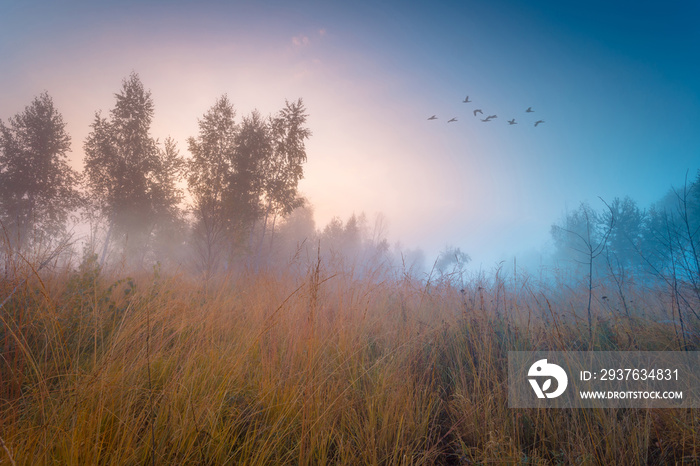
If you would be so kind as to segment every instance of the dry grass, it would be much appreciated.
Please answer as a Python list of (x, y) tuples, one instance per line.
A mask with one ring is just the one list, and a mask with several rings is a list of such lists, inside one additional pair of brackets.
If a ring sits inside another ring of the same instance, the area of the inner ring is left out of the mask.
[[(597, 300), (594, 342), (589, 341), (587, 323), (577, 319), (574, 311), (586, 294), (572, 288), (546, 292), (522, 281), (474, 280), (462, 291), (445, 283), (425, 285), (410, 280), (357, 278), (350, 272), (333, 274), (313, 266), (307, 275), (245, 274), (206, 285), (182, 276), (107, 277), (87, 268), (78, 273), (45, 274), (25, 282), (0, 311), (0, 463), (19, 464), (466, 464), (478, 463), (577, 464), (664, 464), (700, 462), (700, 419), (694, 410), (536, 410), (507, 408), (507, 351), (535, 349), (678, 349), (673, 326), (654, 323), (646, 314), (664, 304), (662, 297), (636, 289), (628, 297), (636, 317), (628, 318), (614, 306), (615, 296)], [(1, 284), (2, 298), (13, 284)]]

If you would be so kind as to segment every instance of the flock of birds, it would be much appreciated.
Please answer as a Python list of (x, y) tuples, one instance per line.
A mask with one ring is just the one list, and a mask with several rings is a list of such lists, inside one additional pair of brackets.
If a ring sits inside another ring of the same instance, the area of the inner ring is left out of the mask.
[[(484, 118), (479, 119), (483, 122), (489, 122), (499, 117), (495, 115), (489, 115)], [(474, 117), (478, 117), (478, 114), (484, 115), (483, 109), (474, 109), (473, 112)], [(509, 125), (514, 125), (518, 124), (514, 118), (510, 119), (512, 120), (507, 120)], [(465, 99), (461, 102), (466, 103), (472, 103), (472, 100), (470, 100), (468, 94)], [(528, 107), (525, 111), (525, 113), (534, 113), (533, 107)], [(534, 124), (535, 127), (545, 122), (544, 120), (537, 120)], [(446, 122), (450, 123), (458, 121), (456, 117), (453, 117)], [(433, 115), (427, 119), (430, 120), (436, 120), (439, 118), (435, 115)]]

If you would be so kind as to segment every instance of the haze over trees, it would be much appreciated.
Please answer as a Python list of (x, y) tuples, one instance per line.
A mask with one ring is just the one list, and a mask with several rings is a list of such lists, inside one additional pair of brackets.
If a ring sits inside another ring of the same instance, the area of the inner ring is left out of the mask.
[(87, 187), (94, 202), (93, 206), (105, 216), (108, 226), (104, 250), (114, 238), (119, 241), (124, 252), (134, 258), (144, 258), (150, 245), (156, 244), (159, 236), (177, 223), (180, 213), (178, 206), (183, 194), (176, 186), (184, 160), (179, 156), (174, 142), (168, 138), (162, 148), (149, 132), (154, 113), (154, 107), (150, 92), (146, 91), (137, 74), (133, 73), (122, 84), (121, 92), (115, 94), (116, 102), (107, 119), (97, 112), (84, 146), (85, 152), (85, 173)]
[(598, 212), (586, 204), (569, 213), (558, 223), (552, 226), (551, 233), (555, 245), (557, 258), (572, 265), (574, 282), (585, 276), (588, 302), (589, 332), (591, 332), (591, 304), (596, 288), (605, 283), (611, 284), (616, 291), (614, 299), (606, 294), (600, 297), (629, 317), (635, 311), (630, 299), (638, 287), (655, 288), (668, 295), (672, 310), (671, 322), (680, 326), (677, 333), (680, 347), (687, 347), (686, 339), (688, 332), (687, 324), (689, 319), (697, 323), (700, 319), (700, 172), (693, 182), (686, 181), (682, 188), (675, 188), (646, 210), (642, 210), (631, 198), (615, 199)]
[(70, 213), (79, 206), (80, 198), (78, 190), (79, 174), (69, 166), (67, 154), (70, 150), (70, 139), (62, 116), (54, 106), (52, 98), (45, 92), (35, 98), (23, 111), (8, 119), (7, 125), (0, 120), (0, 220), (2, 227), (1, 233), (10, 248), (20, 250), (33, 246), (50, 243), (64, 234)]
[(668, 194), (645, 210), (640, 208), (634, 200), (628, 197), (622, 199), (616, 198), (599, 211), (586, 204), (581, 204), (579, 208), (566, 214), (560, 221), (552, 226), (551, 232), (557, 259), (587, 265), (590, 252), (584, 245), (599, 246), (600, 258), (594, 267), (598, 273), (611, 273), (624, 270), (628, 275), (634, 275), (638, 281), (680, 272), (686, 280), (696, 280), (700, 271), (700, 249), (697, 244), (700, 239), (700, 172), (693, 183), (686, 182), (682, 188), (674, 188)]
[(199, 135), (188, 140), (189, 149), (193, 156), (188, 165), (187, 180), (193, 199), (193, 239), (202, 269), (209, 273), (219, 268), (222, 260), (230, 263), (239, 251), (252, 252), (259, 256), (268, 235), (271, 248), (278, 217), (288, 216), (294, 209), (302, 206), (303, 202), (297, 190), (298, 183), (303, 176), (303, 164), (306, 160), (304, 141), (312, 134), (305, 125), (307, 115), (301, 98), (294, 103), (286, 102), (285, 107), (274, 117), (264, 118), (255, 110), (239, 123), (235, 122), (236, 111), (227, 96), (223, 94), (199, 121)]
[(225, 205), (228, 167), (235, 145), (236, 125), (234, 120), (236, 112), (224, 94), (199, 121), (200, 132), (197, 138), (191, 137), (188, 141), (189, 150), (192, 155), (187, 168), (187, 182), (192, 197), (194, 222), (192, 231), (194, 243), (202, 269), (209, 272), (218, 267), (220, 260), (219, 253), (225, 239), (227, 231)]
[[(267, 117), (255, 110), (240, 118), (225, 93), (199, 118), (199, 132), (187, 140), (189, 156), (181, 155), (174, 138), (159, 141), (150, 132), (156, 110), (150, 93), (134, 73), (124, 80), (107, 117), (97, 112), (85, 142), (85, 171), (78, 173), (66, 163), (71, 142), (62, 119), (47, 92), (40, 95), (23, 111), (0, 125), (0, 258), (6, 264), (0, 279), (0, 454), (12, 463), (164, 464), (201, 463), (343, 464), (376, 463), (454, 464), (458, 462), (574, 463), (583, 458), (602, 464), (679, 462), (698, 457), (698, 425), (691, 409), (626, 409), (618, 411), (522, 409), (516, 420), (507, 403), (508, 354), (512, 351), (697, 351), (700, 345), (700, 175), (645, 209), (629, 197), (578, 207), (550, 228), (558, 266), (535, 278), (526, 270), (498, 265), (493, 274), (469, 271), (470, 256), (458, 246), (447, 246), (427, 265), (423, 251), (389, 247), (383, 216), (371, 223), (363, 212), (316, 227), (312, 206), (299, 193), (310, 132), (303, 100), (287, 101), (280, 111)], [(82, 261), (69, 253), (54, 261), (77, 214), (91, 222), (91, 237), (84, 242)]]
[[(199, 132), (187, 139), (188, 154), (182, 155), (173, 138), (159, 140), (150, 132), (156, 110), (151, 95), (135, 72), (124, 80), (106, 117), (97, 111), (84, 144), (84, 173), (78, 173), (66, 163), (71, 141), (62, 118), (47, 92), (40, 95), (22, 112), (0, 124), (0, 211), (6, 247), (21, 248), (33, 242), (57, 238), (66, 231), (69, 216), (80, 212), (94, 223), (102, 222), (102, 233), (94, 232), (89, 249), (104, 263), (109, 254), (139, 268), (167, 262), (183, 264), (207, 275), (240, 266), (262, 268), (298, 253), (302, 243), (308, 251), (317, 249), (325, 260), (359, 270), (358, 263), (368, 260), (413, 269), (402, 250), (391, 251), (381, 222), (369, 229), (364, 215), (352, 216), (345, 222), (337, 218), (317, 230), (312, 211), (298, 189), (307, 157), (305, 145), (312, 132), (306, 125), (308, 114), (302, 100), (287, 101), (277, 113), (264, 117), (257, 109), (241, 117), (225, 93), (198, 119)], [(555, 247), (554, 259), (560, 264), (572, 264), (573, 276), (586, 277), (590, 294), (600, 280), (613, 280), (622, 291), (624, 284), (659, 281), (680, 290), (698, 290), (700, 267), (698, 232), (700, 226), (700, 176), (643, 210), (632, 198), (614, 199), (598, 211), (585, 203), (565, 216), (550, 230)], [(470, 257), (459, 248), (445, 248), (432, 267), (442, 277), (463, 277)]]

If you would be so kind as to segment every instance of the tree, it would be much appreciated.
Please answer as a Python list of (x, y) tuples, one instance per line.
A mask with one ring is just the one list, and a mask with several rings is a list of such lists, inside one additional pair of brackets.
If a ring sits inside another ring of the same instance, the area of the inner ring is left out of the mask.
[(628, 303), (625, 294), (625, 285), (630, 272), (641, 271), (643, 263), (639, 253), (642, 236), (642, 231), (645, 215), (631, 198), (625, 196), (624, 201), (616, 197), (609, 206), (609, 211), (603, 213), (601, 218), (604, 223), (612, 225), (607, 245), (605, 249), (605, 260), (609, 276), (615, 284), (618, 292), (621, 303), (626, 315), (630, 316)]
[[(286, 107), (274, 117), (264, 118), (256, 111), (243, 118), (240, 124), (235, 123), (235, 110), (225, 95), (218, 99), (199, 122), (199, 135), (188, 140), (189, 149), (193, 156), (188, 165), (188, 185), (193, 198), (194, 230), (197, 250), (204, 270), (210, 272), (218, 266), (224, 243), (228, 244), (226, 252), (230, 261), (236, 248), (249, 247), (259, 253), (271, 220), (273, 233), (278, 216), (286, 216), (303, 203), (297, 191), (298, 182), (303, 176), (303, 164), (306, 160), (304, 140), (310, 136), (310, 131), (303, 126), (306, 120), (305, 110), (301, 99), (293, 103), (286, 102)], [(256, 248), (253, 241), (255, 233), (260, 233)]]
[(316, 226), (314, 218), (313, 210), (309, 203), (305, 202), (303, 206), (294, 210), (286, 217), (279, 224), (274, 250), (270, 251), (273, 255), (272, 260), (276, 260), (280, 263), (286, 262), (293, 258), (299, 259), (304, 248), (313, 244), (316, 237)]
[(228, 189), (225, 201), (229, 210), (229, 219), (232, 227), (231, 232), (237, 234), (239, 242), (250, 232), (255, 223), (263, 215), (263, 202), (264, 188), (267, 183), (266, 174), (264, 168), (272, 157), (272, 144), (269, 127), (257, 111), (253, 111), (250, 116), (244, 117), (235, 138), (235, 149), (230, 165), (231, 169), (228, 175)]
[(199, 136), (188, 138), (188, 148), (192, 155), (187, 167), (187, 179), (188, 187), (193, 199), (193, 210), (194, 220), (193, 233), (194, 245), (199, 257), (203, 269), (208, 275), (218, 267), (227, 230), (228, 216), (225, 199), (228, 195), (229, 174), (232, 168), (238, 130), (235, 120), (236, 112), (226, 95), (222, 95), (199, 121)]
[(384, 235), (381, 217), (377, 217), (373, 231), (368, 226), (367, 216), (363, 212), (358, 215), (353, 213), (345, 223), (338, 217), (333, 217), (325, 227), (317, 233), (318, 250), (321, 254), (320, 258), (326, 266), (336, 270), (350, 273), (356, 277), (364, 277), (372, 279), (382, 275), (391, 265), (391, 260), (389, 252), (390, 246)]
[(601, 220), (605, 225), (613, 224), (608, 242), (608, 248), (610, 252), (620, 264), (623, 268), (636, 268), (640, 263), (638, 251), (642, 233), (642, 227), (644, 219), (644, 213), (640, 210), (635, 201), (628, 197), (623, 199), (615, 198), (610, 205), (610, 210), (605, 212), (602, 216)]
[(644, 233), (644, 259), (651, 273), (668, 285), (672, 300), (672, 310), (677, 310), (682, 333), (685, 342), (684, 309), (700, 320), (700, 315), (697, 310), (700, 299), (700, 218), (698, 216), (699, 180), (689, 186), (687, 180), (682, 189), (674, 189), (651, 208)]
[(700, 289), (700, 173), (697, 180), (689, 185), (687, 181), (682, 188), (673, 189), (665, 196), (651, 207), (645, 220), (642, 236), (642, 248), (645, 262), (653, 275), (668, 275), (668, 268), (673, 264), (681, 280), (692, 283), (695, 289)]
[(576, 261), (587, 266), (588, 298), (587, 312), (589, 332), (589, 338), (592, 346), (592, 311), (591, 313), (594, 268), (594, 260), (605, 251), (608, 240), (615, 224), (614, 212), (607, 203), (603, 201), (611, 214), (606, 217), (599, 215), (587, 205), (582, 203), (578, 210), (566, 216), (564, 225), (553, 225), (551, 231), (557, 246), (561, 247), (565, 244), (572, 248), (577, 254)]
[(579, 208), (566, 214), (559, 224), (552, 225), (550, 232), (559, 258), (564, 259), (571, 260), (575, 263), (584, 264), (589, 252), (584, 243), (587, 241), (592, 244), (596, 244), (600, 242), (601, 233), (599, 227), (601, 221), (597, 212), (592, 209), (588, 204), (582, 203)]
[(269, 218), (272, 217), (272, 231), (270, 244), (272, 242), (277, 217), (289, 215), (293, 210), (303, 205), (303, 200), (299, 195), (297, 189), (299, 181), (303, 178), (303, 165), (306, 161), (305, 142), (311, 135), (311, 131), (305, 127), (307, 116), (302, 100), (298, 99), (295, 103), (285, 102), (285, 108), (280, 111), (278, 115), (270, 120), (270, 128), (273, 152), (263, 167), (265, 171), (263, 191), (265, 207), (261, 242), (264, 238)]
[(464, 274), (466, 265), (471, 261), (470, 256), (462, 251), (459, 247), (450, 246), (446, 246), (440, 253), (435, 263), (435, 269), (439, 272), (441, 280), (451, 283), (454, 282), (460, 287), (464, 286)]
[(143, 258), (158, 226), (172, 221), (179, 213), (177, 205), (182, 195), (174, 183), (183, 164), (172, 140), (168, 140), (164, 149), (159, 149), (157, 141), (150, 136), (150, 128), (154, 112), (154, 107), (150, 92), (145, 90), (137, 74), (133, 72), (122, 84), (121, 92), (115, 95), (116, 103), (108, 119), (96, 113), (92, 129), (85, 142), (85, 171), (88, 186), (98, 207), (107, 219), (109, 227), (105, 245), (105, 251), (113, 234), (126, 239), (125, 251)]
[(152, 186), (155, 218), (152, 239), (152, 248), (156, 257), (161, 262), (183, 259), (182, 252), (185, 246), (186, 226), (182, 212), (179, 206), (184, 197), (183, 191), (175, 186), (180, 182), (187, 162), (180, 155), (175, 142), (172, 138), (168, 137), (163, 143), (163, 147), (159, 149), (158, 168), (154, 173), (155, 182)]
[(52, 239), (64, 232), (70, 212), (79, 206), (80, 196), (77, 187), (80, 175), (69, 166), (67, 154), (70, 149), (70, 138), (66, 131), (62, 116), (54, 106), (52, 98), (45, 92), (34, 99), (24, 111), (8, 119), (8, 126), (0, 120), (0, 219), (5, 229), (6, 238), (11, 242), (10, 246), (21, 248), (31, 241), (40, 242)]

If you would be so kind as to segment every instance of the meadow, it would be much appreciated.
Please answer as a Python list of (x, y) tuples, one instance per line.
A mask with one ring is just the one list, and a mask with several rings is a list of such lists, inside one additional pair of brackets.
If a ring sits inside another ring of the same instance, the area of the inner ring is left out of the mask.
[[(507, 405), (507, 351), (512, 350), (679, 350), (678, 327), (673, 319), (673, 301), (663, 288), (645, 287), (629, 279), (624, 290), (599, 283), (594, 291), (592, 340), (585, 316), (589, 289), (548, 282), (516, 270), (474, 275), (458, 281), (447, 278), (418, 280), (400, 271), (390, 274), (380, 268), (359, 270), (312, 261), (272, 271), (240, 270), (205, 281), (184, 272), (101, 270), (94, 258), (72, 269), (27, 267), (27, 281), (0, 280), (0, 320), (0, 464), (534, 464), (698, 464), (700, 460), (700, 414), (693, 409), (510, 409)], [(685, 344), (698, 345), (696, 332)]]

